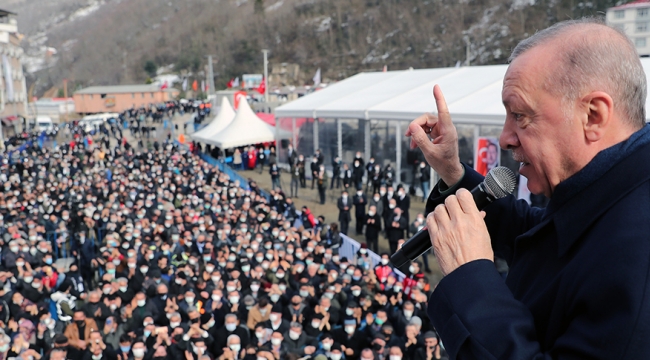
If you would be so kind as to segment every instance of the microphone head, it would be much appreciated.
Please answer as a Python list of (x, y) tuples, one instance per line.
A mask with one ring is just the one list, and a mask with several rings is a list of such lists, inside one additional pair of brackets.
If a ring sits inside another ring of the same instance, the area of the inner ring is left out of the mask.
[(489, 171), (485, 178), (484, 183), (487, 190), (489, 192), (497, 199), (505, 197), (513, 193), (516, 185), (516, 176), (509, 168), (501, 166)]

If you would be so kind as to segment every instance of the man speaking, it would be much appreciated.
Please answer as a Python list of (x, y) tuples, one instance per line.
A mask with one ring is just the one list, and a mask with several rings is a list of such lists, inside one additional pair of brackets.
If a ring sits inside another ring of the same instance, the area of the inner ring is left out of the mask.
[[(457, 136), (440, 87), (433, 88), (439, 115), (424, 115), (411, 123), (406, 133), (441, 177), (427, 204), (427, 224), (435, 253), (444, 277), (430, 298), (428, 313), (452, 359), (650, 359), (650, 127), (645, 125), (646, 77), (634, 46), (625, 35), (591, 18), (559, 23), (521, 42), (513, 51), (503, 85), (502, 98), (507, 114), (500, 140), (501, 148), (511, 150), (515, 160), (521, 163), (520, 173), (527, 178), (530, 191), (551, 198), (547, 209), (532, 208), (511, 196), (497, 201), (479, 212), (469, 191), (482, 181), (482, 177), (459, 161)], [(492, 262), (495, 254), (509, 262), (510, 270), (505, 283)]]

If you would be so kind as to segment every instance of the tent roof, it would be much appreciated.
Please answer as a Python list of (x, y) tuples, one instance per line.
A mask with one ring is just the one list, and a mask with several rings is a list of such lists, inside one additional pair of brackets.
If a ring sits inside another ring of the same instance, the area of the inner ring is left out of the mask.
[(239, 107), (235, 117), (229, 125), (218, 133), (209, 138), (205, 142), (219, 147), (223, 149), (266, 142), (270, 142), (275, 140), (275, 129), (267, 124), (262, 120), (257, 117), (250, 107), (246, 100), (239, 101)]
[[(409, 121), (426, 112), (437, 112), (432, 93), (433, 86), (437, 83), (441, 86), (454, 122), (491, 125), (502, 125), (506, 115), (501, 98), (502, 82), (508, 65), (493, 65), (452, 68), (445, 68), (365, 73), (361, 73), (277, 108), (275, 112), (276, 117), (340, 118), (345, 119), (398, 120)], [(646, 74), (650, 74), (650, 58), (640, 58)], [(650, 102), (646, 99), (646, 108)]]
[(196, 141), (203, 142), (208, 142), (213, 136), (217, 134), (231, 124), (234, 119), (236, 114), (229, 101), (227, 97), (223, 97), (220, 110), (216, 117), (210, 122), (207, 126), (195, 133), (191, 134), (191, 138)]

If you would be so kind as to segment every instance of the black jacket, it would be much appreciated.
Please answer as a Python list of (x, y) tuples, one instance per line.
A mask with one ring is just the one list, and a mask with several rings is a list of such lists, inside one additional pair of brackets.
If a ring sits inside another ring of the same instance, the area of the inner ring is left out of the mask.
[[(595, 359), (650, 359), (650, 343), (646, 340), (650, 329), (650, 243), (646, 240), (650, 229), (650, 134), (648, 126), (632, 136), (637, 143), (626, 142), (602, 151), (585, 168), (557, 185), (546, 209), (532, 208), (525, 202), (509, 196), (486, 207), (486, 222), (495, 254), (506, 260), (511, 268), (505, 282), (490, 260), (478, 260), (465, 264), (442, 279), (430, 299), (428, 313), (440, 335), (451, 358), (546, 359), (590, 358)], [(466, 173), (459, 186), (472, 190), (483, 178), (466, 165)], [(426, 207), (429, 211), (445, 200), (435, 188)]]

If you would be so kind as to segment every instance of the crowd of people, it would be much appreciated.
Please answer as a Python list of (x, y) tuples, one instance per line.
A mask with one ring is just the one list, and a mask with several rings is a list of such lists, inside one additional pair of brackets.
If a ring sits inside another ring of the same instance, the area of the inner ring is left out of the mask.
[(0, 358), (41, 359), (197, 359), (351, 359), (438, 359), (446, 356), (425, 313), (431, 288), (418, 262), (412, 263), (400, 279), (389, 263), (389, 253), (381, 254), (381, 260), (375, 265), (365, 246), (349, 256), (340, 255), (340, 239), (336, 223), (327, 224), (322, 216), (314, 216), (308, 208), (297, 210), (291, 198), (278, 188), (266, 194), (253, 182), (241, 184), (204, 162), (200, 157), (168, 141), (156, 149), (113, 146), (84, 141), (67, 143), (50, 150), (33, 145), (22, 150), (0, 154), (0, 245), (2, 252), (0, 275)]

